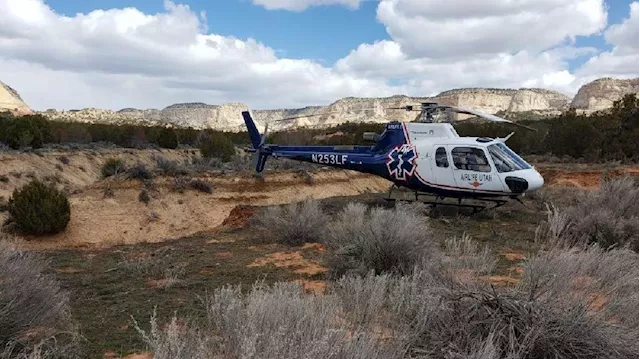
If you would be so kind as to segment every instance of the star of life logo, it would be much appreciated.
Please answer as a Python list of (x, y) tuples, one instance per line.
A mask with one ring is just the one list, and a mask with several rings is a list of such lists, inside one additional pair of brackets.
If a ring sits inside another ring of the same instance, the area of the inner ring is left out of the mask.
[(416, 166), (415, 162), (417, 158), (417, 153), (414, 145), (408, 144), (404, 144), (396, 147), (388, 154), (388, 159), (386, 163), (390, 175), (397, 180), (405, 180), (413, 175)]

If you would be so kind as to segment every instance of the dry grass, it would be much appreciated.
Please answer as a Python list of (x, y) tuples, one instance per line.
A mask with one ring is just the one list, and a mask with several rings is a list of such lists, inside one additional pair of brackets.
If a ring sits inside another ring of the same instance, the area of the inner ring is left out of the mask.
[(621, 177), (603, 181), (599, 191), (584, 191), (578, 194), (575, 203), (564, 208), (559, 208), (553, 205), (548, 206), (548, 219), (538, 229), (538, 239), (547, 244), (565, 246), (587, 246), (593, 243), (597, 243), (604, 248), (618, 247), (631, 249), (637, 252), (638, 248), (639, 219), (638, 214), (639, 205), (638, 198), (639, 194), (637, 180), (629, 177)]
[(227, 286), (216, 290), (205, 299), (207, 318), (200, 331), (193, 325), (179, 326), (176, 317), (165, 331), (159, 330), (155, 318), (151, 317), (151, 328), (148, 334), (136, 324), (136, 328), (153, 351), (155, 358), (209, 358), (213, 357), (278, 359), (283, 358), (399, 358), (400, 348), (396, 340), (385, 340), (369, 332), (352, 326), (343, 316), (344, 310), (337, 295), (318, 296), (306, 294), (298, 283), (277, 283), (272, 286), (255, 285), (246, 296), (241, 293), (240, 287)]
[(31, 253), (21, 251), (11, 243), (10, 238), (0, 238), (0, 358), (70, 358), (78, 355), (77, 336), (70, 314), (68, 293), (62, 290), (57, 281), (43, 273), (48, 263), (41, 258)]

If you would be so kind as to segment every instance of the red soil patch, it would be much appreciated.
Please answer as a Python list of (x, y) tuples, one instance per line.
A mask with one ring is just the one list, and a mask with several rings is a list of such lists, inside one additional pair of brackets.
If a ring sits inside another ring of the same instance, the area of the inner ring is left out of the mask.
[(637, 166), (632, 168), (624, 168), (607, 171), (602, 170), (588, 171), (569, 171), (554, 169), (541, 169), (541, 173), (545, 180), (545, 184), (552, 186), (565, 186), (583, 188), (594, 188), (599, 187), (602, 176), (606, 172), (609, 177), (617, 177), (627, 175), (638, 175), (638, 170)]
[(325, 292), (326, 288), (326, 282), (316, 280), (312, 281), (300, 279), (297, 280), (293, 281), (302, 285), (304, 290), (309, 293), (314, 293), (321, 294)]
[(147, 283), (148, 287), (153, 288), (163, 288), (168, 287), (175, 284), (178, 281), (174, 279), (170, 278), (161, 278), (163, 279), (149, 280)]
[(512, 261), (521, 261), (525, 259), (526, 258), (523, 254), (512, 252), (507, 252), (503, 253), (503, 255), (507, 260)]
[(247, 226), (251, 217), (256, 213), (256, 209), (250, 206), (244, 205), (237, 205), (232, 209), (227, 218), (223, 221), (222, 226), (226, 227), (237, 228), (241, 228)]
[(512, 266), (514, 267), (510, 267), (509, 270), (511, 272), (520, 275), (524, 272), (524, 268), (523, 268), (520, 266)]
[(234, 257), (232, 256), (234, 255), (230, 252), (218, 252), (213, 255), (217, 258), (223, 259), (230, 258)]
[(501, 286), (505, 286), (514, 285), (518, 283), (519, 279), (511, 277), (505, 276), (501, 276), (497, 275), (495, 276), (483, 277), (482, 279), (488, 280), (490, 283), (496, 285)]
[(215, 273), (215, 269), (211, 268), (204, 268), (199, 271), (200, 274), (210, 275)]
[(312, 249), (316, 250), (320, 252), (324, 252), (325, 250), (325, 246), (319, 243), (305, 243), (301, 248), (302, 250), (307, 249)]
[(235, 241), (235, 239), (227, 238), (221, 238), (217, 239), (212, 239), (206, 242), (209, 244), (227, 243), (234, 243)]
[(277, 252), (269, 254), (263, 257), (258, 258), (248, 265), (248, 267), (259, 267), (269, 265), (273, 265), (282, 268), (295, 268), (294, 272), (299, 274), (314, 275), (322, 273), (327, 271), (327, 269), (319, 264), (315, 261), (304, 258), (300, 252), (296, 251), (297, 252)]

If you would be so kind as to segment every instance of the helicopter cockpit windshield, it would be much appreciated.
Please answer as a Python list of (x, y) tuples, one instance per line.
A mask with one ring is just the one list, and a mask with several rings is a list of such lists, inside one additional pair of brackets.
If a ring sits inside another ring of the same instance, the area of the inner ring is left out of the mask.
[(488, 145), (487, 149), (492, 158), (498, 172), (502, 173), (506, 172), (510, 172), (520, 170), (529, 169), (532, 167), (514, 152), (507, 146), (503, 143), (494, 143), (496, 144)]

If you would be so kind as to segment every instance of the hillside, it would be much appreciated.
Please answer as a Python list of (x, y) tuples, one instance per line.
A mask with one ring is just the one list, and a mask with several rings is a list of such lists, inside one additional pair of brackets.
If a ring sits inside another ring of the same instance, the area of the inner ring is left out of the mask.
[[(321, 126), (351, 122), (386, 122), (392, 120), (409, 121), (416, 117), (416, 113), (389, 108), (425, 102), (437, 102), (441, 104), (475, 108), (488, 113), (495, 114), (499, 112), (505, 114), (527, 113), (542, 116), (557, 115), (571, 106), (585, 112), (591, 112), (609, 107), (625, 93), (638, 93), (638, 79), (619, 79), (603, 78), (584, 85), (573, 99), (559, 92), (537, 88), (506, 89), (484, 88), (464, 88), (445, 91), (433, 97), (413, 97), (398, 95), (382, 98), (363, 98), (349, 97), (340, 99), (326, 106), (312, 106), (294, 109), (258, 110), (252, 109), (253, 117), (261, 129), (267, 122), (275, 130), (297, 127)], [(60, 111), (56, 110), (47, 110), (40, 113), (52, 120), (88, 123), (154, 125), (168, 124), (179, 127), (189, 127), (199, 129), (209, 128), (228, 131), (244, 130), (241, 112), (250, 108), (240, 101), (218, 105), (199, 103), (186, 103), (174, 104), (162, 109), (138, 109), (128, 108), (117, 111), (93, 108)], [(17, 93), (4, 84), (0, 94), (0, 109), (9, 109), (17, 113), (28, 113), (29, 109), (22, 101)], [(276, 121), (287, 117), (299, 117), (288, 121)]]
[(17, 91), (0, 81), (0, 111), (7, 110), (14, 114), (28, 114), (32, 113), (31, 109), (25, 104), (20, 96)]
[(571, 103), (571, 107), (589, 112), (597, 111), (611, 107), (614, 101), (618, 100), (626, 94), (631, 93), (638, 94), (639, 88), (639, 79), (623, 79), (601, 78), (584, 85), (580, 89)]

